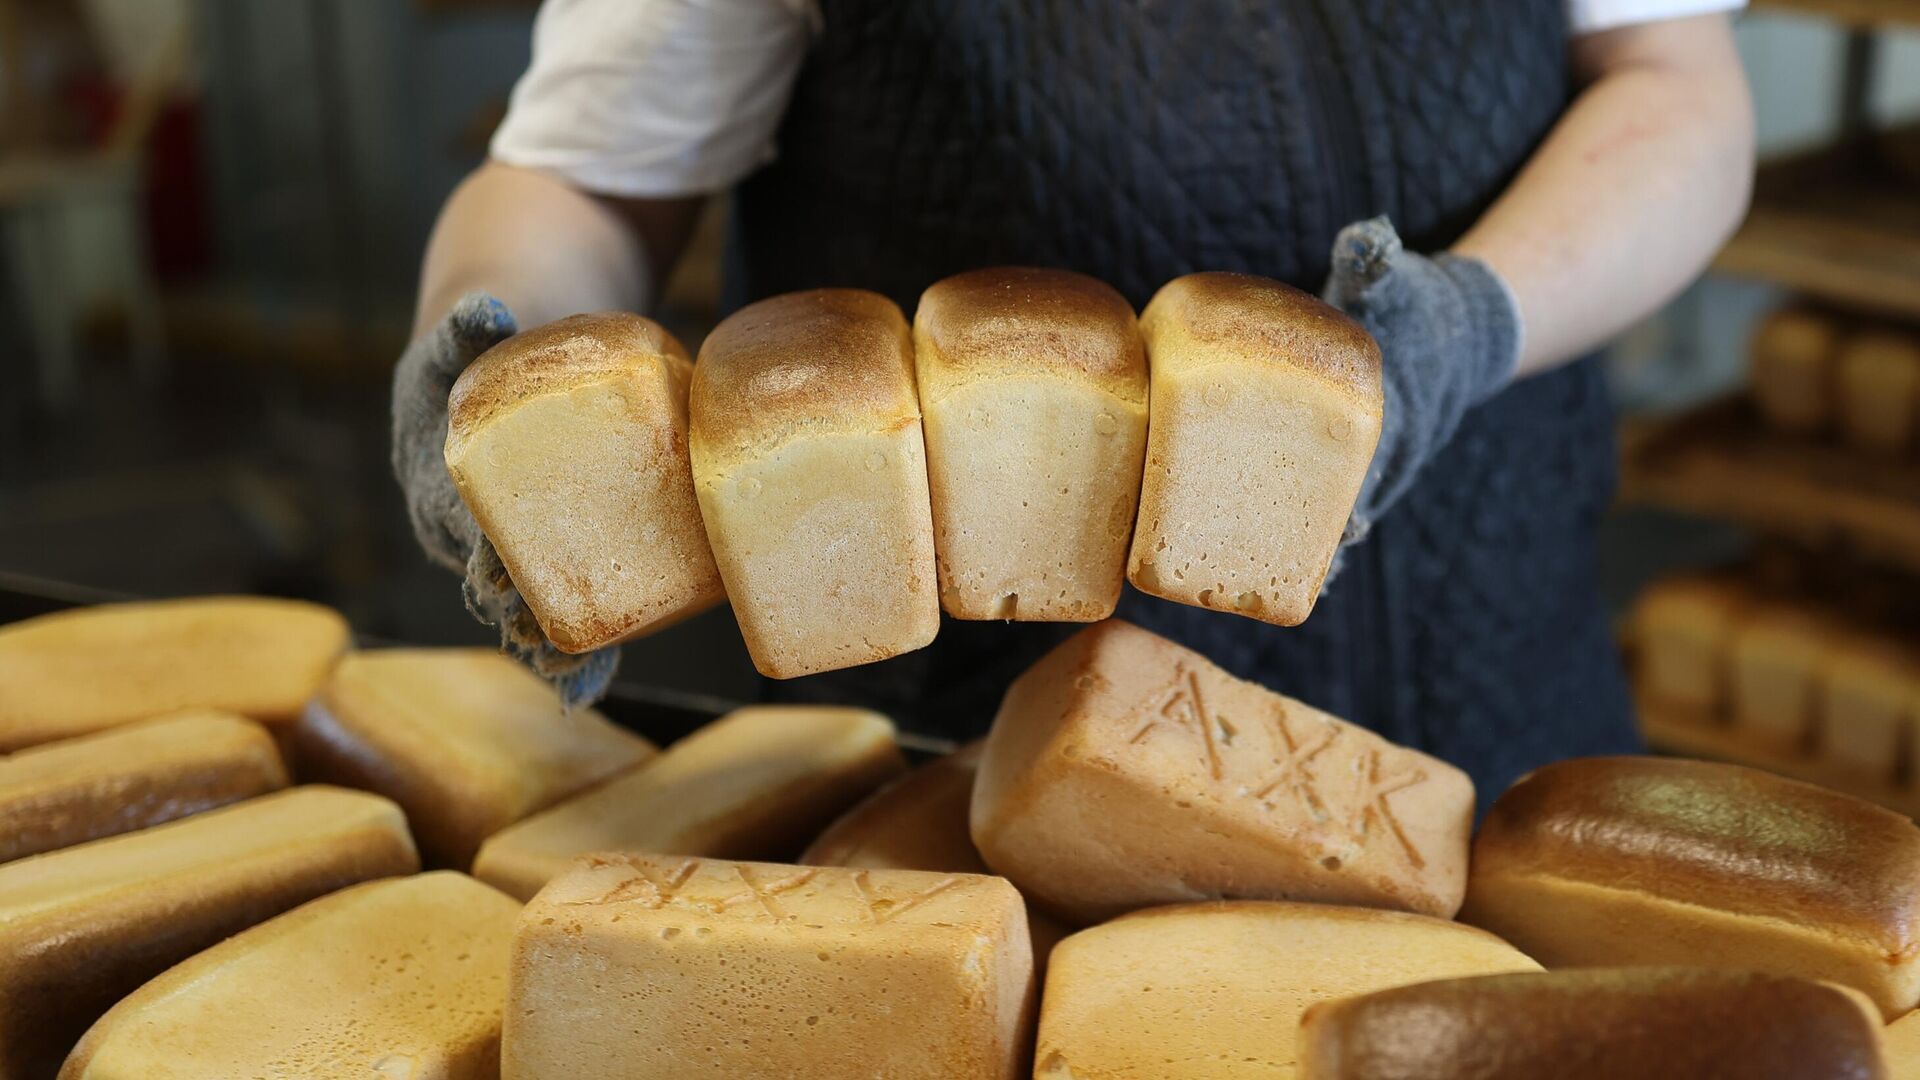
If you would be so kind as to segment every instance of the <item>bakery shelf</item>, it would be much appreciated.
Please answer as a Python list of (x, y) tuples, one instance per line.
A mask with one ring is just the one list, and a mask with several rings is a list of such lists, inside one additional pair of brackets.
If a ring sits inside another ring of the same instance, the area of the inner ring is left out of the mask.
[(1715, 260), (1715, 269), (1728, 274), (1766, 280), (1842, 306), (1897, 317), (1920, 318), (1920, 191), (1920, 125), (1908, 125), (1868, 138), (1776, 161), (1760, 169), (1749, 217)]
[(1920, 462), (1872, 456), (1840, 445), (1784, 435), (1766, 427), (1743, 396), (1734, 396), (1669, 419), (1641, 424), (1623, 435), (1622, 501), (1700, 516), (1729, 520), (1814, 545), (1838, 544), (1873, 561), (1920, 572)]
[(1920, 0), (1755, 0), (1755, 10), (1770, 12), (1786, 12), (1823, 17), (1851, 26), (1862, 27), (1920, 25)]
[(1890, 783), (1886, 779), (1850, 767), (1755, 741), (1752, 736), (1713, 718), (1641, 698), (1637, 705), (1641, 732), (1650, 749), (1666, 754), (1719, 761), (1756, 768), (1820, 785), (1871, 801), (1912, 817), (1920, 817), (1920, 790)]

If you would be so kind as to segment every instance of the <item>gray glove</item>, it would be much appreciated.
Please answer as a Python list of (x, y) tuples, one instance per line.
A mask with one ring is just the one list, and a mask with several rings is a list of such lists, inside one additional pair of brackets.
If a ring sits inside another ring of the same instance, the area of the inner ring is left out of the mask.
[(1373, 524), (1413, 486), (1424, 464), (1450, 441), (1466, 412), (1504, 388), (1516, 372), (1523, 329), (1517, 304), (1504, 282), (1482, 260), (1445, 254), (1430, 258), (1406, 251), (1387, 217), (1379, 217), (1347, 226), (1337, 236), (1323, 299), (1358, 320), (1377, 340), (1383, 353), (1384, 415), (1379, 445), (1343, 538), (1343, 546), (1363, 539)]
[(462, 591), (469, 611), (482, 622), (500, 629), (502, 647), (554, 684), (570, 707), (594, 702), (604, 695), (618, 664), (619, 649), (607, 648), (579, 656), (560, 652), (548, 642), (488, 540), (460, 498), (445, 466), (444, 447), (448, 431), (448, 396), (455, 380), (476, 357), (517, 331), (515, 320), (502, 302), (483, 293), (472, 293), (459, 300), (443, 321), (408, 347), (395, 370), (392, 399), (393, 434), (392, 465), (406, 497), (409, 516), (419, 543), (432, 560), (466, 576)]

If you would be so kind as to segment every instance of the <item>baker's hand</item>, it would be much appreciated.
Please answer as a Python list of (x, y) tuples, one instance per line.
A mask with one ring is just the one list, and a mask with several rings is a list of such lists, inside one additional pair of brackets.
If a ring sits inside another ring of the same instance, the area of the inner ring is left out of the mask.
[(503, 648), (555, 684), (569, 705), (588, 704), (603, 696), (617, 666), (619, 649), (609, 648), (578, 656), (560, 652), (549, 643), (509, 577), (494, 548), (460, 498), (445, 465), (444, 448), (448, 431), (448, 397), (455, 380), (478, 355), (517, 332), (515, 320), (502, 302), (481, 292), (464, 296), (438, 325), (408, 346), (395, 370), (392, 398), (392, 465), (405, 495), (410, 520), (419, 543), (432, 560), (465, 576), (463, 591), (468, 609), (477, 619), (500, 630)]
[(1512, 378), (1521, 352), (1522, 324), (1516, 302), (1504, 282), (1481, 260), (1445, 254), (1429, 258), (1405, 250), (1387, 217), (1380, 217), (1346, 226), (1336, 238), (1324, 299), (1358, 320), (1377, 339), (1383, 354), (1384, 414), (1379, 446), (1347, 527), (1344, 544), (1356, 542), (1414, 484), (1424, 464), (1449, 442), (1466, 412), (1501, 390)]

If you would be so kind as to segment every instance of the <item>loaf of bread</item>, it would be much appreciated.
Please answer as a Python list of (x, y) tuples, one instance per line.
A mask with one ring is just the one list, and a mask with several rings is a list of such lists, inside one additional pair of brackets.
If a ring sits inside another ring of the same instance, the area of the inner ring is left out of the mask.
[(335, 889), (373, 878), (414, 872), (419, 864), (399, 808), (380, 796), (320, 786), (291, 788), (152, 828), (0, 865), (0, 1033), (0, 1079), (19, 1080), (51, 1076), (85, 1028), (115, 1002), (174, 964), (241, 930)]
[(646, 634), (719, 603), (724, 594), (695, 501), (688, 455), (687, 393), (692, 368), (682, 344), (655, 322), (634, 314), (611, 312), (573, 316), (517, 334), (482, 354), (460, 377), (450, 394), (445, 458), (450, 476), (549, 640), (563, 652), (580, 653)]
[(1022, 1075), (1033, 992), (1032, 962), (1020, 898), (1003, 878), (881, 869), (818, 868), (644, 855), (584, 857), (540, 893), (521, 916), (514, 943), (502, 1059), (502, 1080), (693, 1080), (697, 1078), (884, 1077), (893, 1080), (1009, 1080)]
[[(970, 799), (983, 747), (977, 742), (926, 764), (887, 784), (844, 814), (816, 838), (799, 860), (802, 864), (877, 869), (905, 869), (953, 873), (992, 874), (972, 842), (968, 825)], [(1063, 923), (1030, 906), (1027, 919), (1037, 967), (1043, 968), (1050, 949), (1069, 931)]]
[(343, 659), (297, 728), (296, 753), (303, 776), (379, 792), (402, 806), (425, 860), (435, 866), (469, 868), (483, 840), (502, 828), (651, 758), (655, 747), (590, 709), (567, 710), (551, 686), (516, 662), (490, 649), (393, 649), (352, 653)]
[(1865, 992), (1891, 1018), (1920, 1002), (1920, 830), (1904, 816), (1837, 792), (1737, 766), (1673, 759), (1623, 757), (1578, 759), (1549, 765), (1523, 778), (1494, 804), (1475, 842), (1469, 895), (1461, 918), (1499, 934), (1550, 967), (1681, 965), (1754, 970), (1837, 982)]
[(1136, 588), (1161, 598), (1294, 626), (1308, 617), (1374, 456), (1383, 414), (1380, 349), (1368, 333), (1348, 317), (1306, 293), (1264, 278), (1232, 273), (1199, 273), (1175, 279), (1160, 289), (1140, 318), (1151, 367), (1151, 419), (1137, 523), (1129, 555), (1128, 578)]
[(675, 743), (652, 762), (496, 833), (483, 844), (473, 867), (477, 877), (523, 900), (531, 897), (577, 855), (592, 852), (664, 853), (742, 858), (788, 858), (837, 815), (905, 768), (890, 720), (862, 709), (803, 706), (763, 706), (739, 709)]
[(1920, 1012), (1911, 1012), (1883, 1028), (1883, 1044), (1889, 1080), (1915, 1080), (1920, 1077)]
[(1637, 602), (1633, 617), (1636, 640), (1636, 675), (1641, 693), (1649, 699), (1695, 711), (1703, 716), (1718, 715), (1729, 709), (1731, 701), (1731, 643), (1736, 626), (1750, 602), (1746, 588), (1734, 581), (1717, 577), (1685, 576), (1662, 580), (1648, 587)]
[(1056, 946), (1045, 982), (1034, 1075), (1039, 1080), (1151, 1077), (1155, 1080), (1284, 1080), (1293, 1076), (1301, 1014), (1321, 1002), (1429, 980), (1484, 974), (1538, 971), (1540, 965), (1490, 934), (1454, 923), (1405, 913), (1287, 902), (1227, 902), (1168, 906), (1141, 911), (1071, 936)]
[(942, 607), (956, 618), (1091, 622), (1112, 615), (1120, 594), (1139, 490), (1147, 432), (1148, 365), (1133, 310), (1114, 289), (1090, 277), (1060, 269), (996, 268), (963, 273), (938, 282), (924, 292), (914, 317), (915, 356), (925, 433)]
[(1687, 968), (1617, 968), (1482, 976), (1422, 983), (1316, 1005), (1307, 1011), (1300, 1036), (1300, 1080), (1622, 1080), (1630, 1078), (1847, 1078), (1865, 1080), (1884, 1078), (1879, 1014), (1864, 997), (1842, 988), (1779, 975)]
[(1834, 366), (1840, 339), (1839, 329), (1829, 316), (1807, 309), (1783, 308), (1769, 315), (1756, 330), (1751, 347), (1750, 388), (1757, 407), (1770, 424), (1787, 431), (1812, 434), (1829, 426), (1834, 412)]
[(0, 863), (160, 824), (285, 787), (289, 779), (272, 738), (259, 725), (231, 714), (201, 711), (127, 725), (86, 736), (41, 745), (0, 759)]
[(1920, 734), (1920, 658), (1902, 641), (1855, 632), (1840, 640), (1829, 657), (1819, 706), (1822, 747), (1828, 759), (1889, 783), (1903, 767), (1900, 750), (1912, 741), (1909, 733)]
[(1304, 899), (1452, 915), (1464, 891), (1475, 792), (1469, 778), (1454, 767), (1229, 674), (1197, 653), (1124, 622), (1112, 619), (1083, 630), (1045, 656), (1011, 684), (989, 736), (971, 805), (970, 832), (988, 865), (1069, 922), (1087, 923), (1147, 905), (1212, 898)]
[(319, 898), (239, 934), (173, 967), (117, 1004), (90, 1028), (61, 1071), (60, 1080), (240, 1080), (244, 1078), (497, 1080), (508, 961), (519, 904), (457, 872), (436, 873), (365, 883)]
[(1833, 620), (1816, 611), (1791, 604), (1763, 604), (1749, 610), (1737, 625), (1731, 643), (1731, 656), (1734, 714), (1737, 724), (1750, 735), (1784, 748), (1807, 749), (1815, 740), (1816, 706), (1828, 664), (1841, 633)]
[(1837, 365), (1838, 407), (1841, 432), (1849, 442), (1866, 450), (1899, 454), (1916, 444), (1916, 428), (1920, 426), (1920, 334), (1867, 331), (1852, 335), (1840, 349)]
[(748, 651), (760, 673), (782, 679), (872, 662), (928, 645), (938, 630), (939, 610), (926, 464), (909, 329), (897, 306), (877, 294), (851, 289), (823, 289), (785, 295), (748, 305), (721, 322), (703, 343), (691, 390), (691, 458), (702, 517)]
[(294, 720), (348, 644), (348, 625), (335, 611), (311, 603), (254, 597), (209, 597), (179, 600), (115, 604), (68, 610), (0, 628), (0, 753), (194, 707), (232, 711), (273, 726)]

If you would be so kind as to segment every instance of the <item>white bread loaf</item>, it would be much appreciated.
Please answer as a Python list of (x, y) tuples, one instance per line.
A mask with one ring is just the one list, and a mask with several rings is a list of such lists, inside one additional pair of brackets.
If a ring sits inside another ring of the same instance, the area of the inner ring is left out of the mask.
[(1283, 1080), (1293, 1077), (1301, 1015), (1320, 1002), (1436, 979), (1485, 974), (1539, 971), (1539, 965), (1492, 935), (1454, 923), (1410, 914), (1312, 904), (1245, 901), (1167, 906), (1140, 911), (1068, 937), (1055, 948), (1044, 986), (1035, 1070), (1035, 1080), (1240, 1080)]
[(296, 753), (303, 777), (375, 791), (400, 804), (429, 865), (468, 868), (483, 841), (504, 827), (650, 759), (657, 751), (648, 741), (617, 727), (592, 708), (566, 709), (551, 686), (517, 662), (489, 649), (425, 648), (355, 652), (344, 657), (296, 729)]
[(956, 618), (1091, 622), (1112, 615), (1120, 594), (1139, 491), (1147, 431), (1148, 366), (1133, 310), (1113, 288), (1085, 275), (1052, 269), (994, 268), (958, 274), (932, 285), (922, 296), (914, 317), (915, 358), (926, 442), (942, 607)]
[(188, 599), (103, 605), (54, 613), (0, 628), (0, 753), (186, 709), (209, 708), (234, 712), (276, 728), (295, 719), (348, 644), (348, 626), (337, 612), (311, 603), (256, 597), (204, 597)]
[(90, 1028), (60, 1072), (60, 1080), (244, 1080), (255, 1077), (297, 1076), (309, 1080), (496, 1080), (509, 951), (519, 903), (456, 872), (439, 872), (362, 884), (322, 897), (243, 932), (173, 967), (118, 1003)]
[(724, 593), (698, 514), (688, 457), (687, 396), (691, 367), (684, 347), (657, 323), (636, 314), (611, 312), (576, 315), (517, 334), (482, 354), (458, 379), (450, 396), (445, 456), (450, 476), (549, 640), (564, 652), (582, 653), (649, 633), (719, 603)]
[(0, 759), (0, 863), (156, 825), (285, 787), (289, 779), (273, 739), (260, 725), (231, 714), (202, 710), (114, 728), (91, 735), (43, 744)]
[(1629, 1078), (1842, 1078), (1876, 1080), (1885, 1076), (1879, 1014), (1863, 995), (1840, 987), (1784, 976), (1693, 968), (1619, 968), (1484, 976), (1428, 982), (1322, 1003), (1308, 1010), (1301, 1031), (1299, 1080), (1625, 1080)]
[(939, 612), (925, 455), (908, 325), (891, 300), (862, 290), (823, 289), (780, 296), (746, 306), (721, 322), (703, 343), (691, 386), (691, 458), (701, 513), (742, 634), (757, 670), (770, 677), (787, 678), (878, 661), (929, 644), (938, 630)]
[(1638, 600), (1632, 617), (1636, 639), (1636, 675), (1641, 693), (1649, 699), (1689, 709), (1704, 717), (1731, 712), (1731, 642), (1737, 626), (1751, 602), (1746, 588), (1736, 581), (1706, 576), (1682, 576), (1663, 580), (1650, 585)]
[(1032, 963), (1020, 897), (1003, 878), (900, 870), (818, 868), (644, 855), (583, 857), (537, 896), (521, 916), (515, 941), (503, 1047), (502, 1080), (756, 1080), (792, 1077), (884, 1077), (890, 1080), (1009, 1080), (1023, 1074), (1033, 986)]
[(1920, 332), (1865, 331), (1851, 336), (1840, 348), (1837, 363), (1838, 407), (1841, 433), (1851, 444), (1868, 450), (1893, 454), (1903, 453), (1916, 444), (1916, 428), (1920, 428)]
[[(978, 742), (923, 765), (889, 783), (846, 812), (815, 839), (799, 860), (801, 864), (876, 869), (905, 869), (955, 873), (992, 874), (972, 842), (968, 825), (970, 799), (984, 746)], [(1053, 945), (1069, 931), (1064, 924), (1029, 905), (1028, 922), (1036, 965), (1042, 967)]]
[(1770, 314), (1756, 330), (1751, 346), (1750, 389), (1760, 413), (1775, 427), (1796, 433), (1815, 433), (1832, 423), (1834, 408), (1834, 365), (1841, 333), (1833, 318), (1816, 311), (1786, 307)]
[(0, 1010), (0, 1080), (50, 1077), (87, 1026), (110, 1006), (165, 969), (224, 938), (325, 893), (368, 879), (414, 872), (419, 866), (399, 808), (381, 796), (311, 785), (270, 794), (151, 828), (0, 865)]
[(1128, 578), (1136, 588), (1161, 598), (1294, 626), (1309, 615), (1373, 458), (1383, 417), (1380, 350), (1370, 335), (1349, 317), (1304, 292), (1267, 279), (1242, 274), (1200, 273), (1176, 279), (1161, 288), (1140, 317), (1151, 369), (1151, 421), (1137, 523), (1129, 557)]
[(1451, 766), (1229, 674), (1190, 650), (1117, 619), (1084, 629), (1041, 659), (1011, 684), (988, 739), (971, 806), (971, 833), (987, 863), (1053, 912), (1081, 924), (1152, 904), (1212, 898), (1305, 899), (1452, 915), (1464, 891), (1474, 796), (1470, 779)]
[(1470, 888), (1462, 919), (1496, 932), (1550, 967), (1680, 965), (1753, 970), (1836, 982), (1865, 992), (1889, 1018), (1920, 1002), (1920, 829), (1902, 815), (1837, 792), (1736, 766), (1672, 759), (1622, 757), (1578, 759), (1545, 766), (1519, 781), (1494, 804), (1475, 841)]
[(1778, 747), (1805, 751), (1815, 743), (1818, 700), (1831, 659), (1845, 630), (1833, 619), (1816, 610), (1795, 604), (1767, 603), (1748, 609), (1735, 628), (1730, 645), (1734, 722), (1754, 738)]
[(746, 858), (787, 858), (836, 815), (905, 769), (890, 720), (862, 709), (804, 706), (762, 706), (739, 709), (680, 740), (646, 765), (507, 828), (485, 841), (474, 864), (475, 876), (520, 899), (530, 898), (577, 855), (592, 852), (642, 852)]

